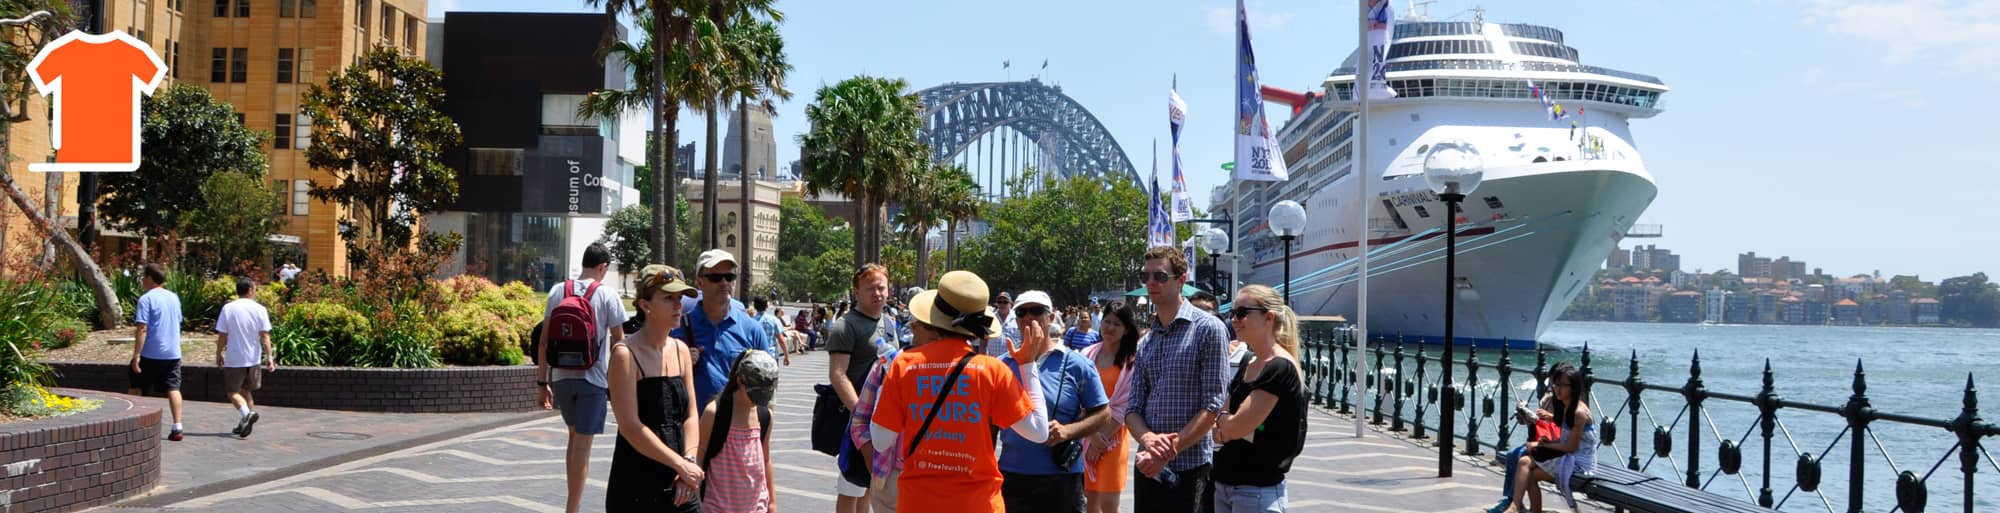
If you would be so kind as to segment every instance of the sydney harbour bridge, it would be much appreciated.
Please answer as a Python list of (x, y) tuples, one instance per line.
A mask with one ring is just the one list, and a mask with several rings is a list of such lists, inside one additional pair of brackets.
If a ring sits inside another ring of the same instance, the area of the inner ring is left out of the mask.
[(936, 160), (958, 163), (973, 174), (988, 197), (1003, 197), (1024, 192), (1011, 190), (1008, 181), (1027, 168), (1042, 169), (1064, 177), (1079, 175), (1099, 177), (1104, 180), (1130, 180), (1137, 184), (1140, 178), (1126, 153), (1096, 117), (1075, 100), (1063, 94), (1061, 88), (1033, 79), (1015, 82), (951, 83), (918, 91), (925, 108), (926, 138)]

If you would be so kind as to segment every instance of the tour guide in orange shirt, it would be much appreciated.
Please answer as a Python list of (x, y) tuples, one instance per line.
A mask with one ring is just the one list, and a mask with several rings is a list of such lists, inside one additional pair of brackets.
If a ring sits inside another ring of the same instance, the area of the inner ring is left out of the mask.
[(974, 343), (996, 336), (1001, 329), (988, 304), (990, 297), (986, 282), (973, 273), (955, 270), (942, 276), (937, 289), (920, 293), (910, 303), (913, 345), (889, 365), (872, 419), (871, 434), (877, 446), (895, 447), (906, 455), (898, 487), (897, 512), (999, 513), (1003, 511), (1002, 482), (995, 455), (994, 428), (1010, 428), (1030, 442), (1043, 443), (1048, 437), (1048, 420), (1037, 379), (1020, 379), (1038, 375), (1037, 357), (1052, 343), (1043, 328), (1025, 330), (1019, 347), (1007, 340), (1009, 352), (1021, 363), (1018, 376), (998, 359), (973, 351)]

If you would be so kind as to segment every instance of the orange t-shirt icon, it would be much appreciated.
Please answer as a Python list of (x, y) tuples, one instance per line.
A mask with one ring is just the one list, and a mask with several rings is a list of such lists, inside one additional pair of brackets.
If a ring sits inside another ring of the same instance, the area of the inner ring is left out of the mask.
[(38, 91), (44, 95), (55, 94), (52, 141), (57, 155), (54, 163), (30, 163), (29, 170), (45, 172), (102, 171), (135, 171), (140, 165), (140, 144), (139, 93), (151, 95), (164, 75), (165, 67), (151, 47), (122, 31), (99, 35), (73, 31), (44, 47), (29, 65), (29, 72)]

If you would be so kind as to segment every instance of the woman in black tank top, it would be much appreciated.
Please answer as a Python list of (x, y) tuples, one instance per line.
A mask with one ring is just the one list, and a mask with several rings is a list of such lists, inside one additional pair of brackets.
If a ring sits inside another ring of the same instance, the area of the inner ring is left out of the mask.
[(699, 488), (704, 476), (694, 457), (700, 447), (692, 388), (692, 373), (688, 347), (667, 333), (681, 322), (680, 297), (693, 295), (693, 289), (680, 279), (678, 271), (663, 265), (652, 265), (641, 271), (639, 294), (635, 303), (642, 326), (636, 338), (614, 346), (608, 366), (611, 402), (618, 426), (618, 436), (608, 481), (606, 511), (699, 512)]

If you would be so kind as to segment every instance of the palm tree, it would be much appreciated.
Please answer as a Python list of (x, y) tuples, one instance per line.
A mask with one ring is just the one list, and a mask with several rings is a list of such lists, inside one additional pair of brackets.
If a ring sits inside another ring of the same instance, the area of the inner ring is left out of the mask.
[(855, 266), (880, 260), (881, 210), (899, 177), (920, 169), (927, 159), (928, 150), (918, 137), (922, 127), (922, 102), (909, 91), (906, 80), (859, 76), (820, 88), (805, 112), (812, 129), (798, 138), (802, 148), (806, 186), (809, 193), (836, 191), (857, 202)]
[[(589, 5), (604, 7), (606, 28), (600, 46), (602, 51), (612, 51), (616, 37), (617, 18), (623, 14), (632, 14), (645, 27), (649, 66), (638, 65), (634, 51), (625, 53), (628, 62), (634, 66), (635, 85), (644, 85), (644, 95), (626, 95), (625, 105), (650, 104), (653, 148), (648, 153), (648, 165), (657, 178), (652, 183), (658, 204), (652, 208), (653, 220), (649, 246), (656, 257), (669, 260), (678, 253), (677, 222), (673, 213), (679, 181), (672, 153), (678, 145), (678, 134), (673, 128), (678, 120), (684, 91), (670, 89), (669, 85), (679, 85), (683, 81), (671, 79), (682, 74), (669, 75), (666, 68), (684, 69), (691, 53), (687, 43), (694, 38), (689, 14), (702, 6), (699, 0), (585, 0)], [(614, 105), (620, 102), (605, 100), (605, 104)], [(637, 72), (650, 67), (650, 73)], [(664, 81), (655, 77), (670, 77)]]
[[(732, 62), (738, 55), (729, 48), (742, 32), (731, 27), (757, 25), (767, 19), (771, 22), (782, 22), (783, 14), (774, 8), (775, 0), (708, 0), (694, 13), (695, 34), (702, 51), (696, 54), (699, 58), (693, 61), (686, 78), (691, 89), (699, 93), (699, 109), (704, 113), (706, 124), (706, 139), (703, 213), (707, 247), (715, 247), (722, 234), (717, 222), (720, 215), (718, 211), (719, 121), (723, 109), (734, 96), (737, 74)], [(775, 36), (777, 32), (773, 26), (768, 34)]]
[[(744, 166), (740, 171), (740, 237), (745, 246), (745, 258), (750, 258), (751, 232), (751, 202), (754, 197), (751, 170), (748, 166), (750, 151), (748, 114), (751, 100), (760, 100), (760, 107), (775, 117), (776, 109), (770, 98), (789, 100), (793, 94), (783, 85), (792, 67), (788, 62), (776, 23), (755, 19), (753, 23), (730, 25), (725, 34), (725, 50), (730, 58), (730, 82), (723, 94), (736, 97), (739, 107), (739, 132), (743, 138), (739, 143), (739, 161)], [(745, 272), (739, 282), (743, 297), (748, 297), (752, 282), (751, 273)]]
[(946, 242), (946, 269), (957, 269), (957, 242), (956, 235), (960, 224), (969, 218), (976, 217), (986, 206), (986, 202), (982, 199), (980, 188), (976, 180), (967, 170), (959, 166), (951, 166), (938, 183), (935, 207), (938, 212), (947, 221)]
[(939, 186), (951, 163), (931, 160), (918, 172), (905, 174), (898, 182), (895, 193), (903, 207), (897, 220), (915, 253), (915, 280), (920, 283), (928, 283), (928, 270), (929, 257), (926, 245), (928, 232), (939, 220), (937, 205), (939, 198)]

